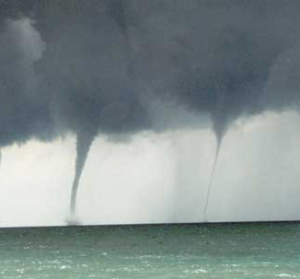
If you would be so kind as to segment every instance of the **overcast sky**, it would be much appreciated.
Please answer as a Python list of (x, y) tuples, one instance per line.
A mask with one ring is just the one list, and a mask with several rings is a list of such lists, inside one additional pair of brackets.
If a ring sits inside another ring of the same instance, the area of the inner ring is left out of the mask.
[[(95, 141), (82, 178), (82, 185), (78, 198), (78, 217), (83, 224), (109, 224), (179, 222), (195, 222), (202, 221), (203, 209), (207, 186), (215, 152), (215, 137), (209, 129), (178, 131), (160, 134), (148, 133), (140, 134), (128, 143), (113, 143), (100, 137)], [(225, 137), (216, 171), (216, 176), (213, 185), (208, 210), (208, 221), (296, 220), (300, 219), (299, 186), (300, 175), (298, 169), (300, 154), (299, 144), (300, 130), (299, 126), (300, 116), (292, 111), (281, 114), (269, 113), (249, 120), (236, 123)], [(74, 171), (75, 139), (70, 136), (47, 144), (32, 140), (21, 146), (14, 145), (3, 150), (3, 161), (1, 167), (0, 226), (64, 225), (68, 215), (70, 188)]]

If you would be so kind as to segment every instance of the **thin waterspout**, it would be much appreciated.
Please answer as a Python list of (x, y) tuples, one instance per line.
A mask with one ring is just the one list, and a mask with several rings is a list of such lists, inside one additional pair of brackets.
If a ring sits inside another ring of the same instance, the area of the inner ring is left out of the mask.
[(207, 189), (205, 204), (203, 211), (203, 218), (204, 222), (208, 222), (207, 216), (207, 212), (209, 203), (211, 190), (213, 183), (215, 175), (215, 172), (218, 160), (219, 155), (222, 142), (222, 137), (217, 137), (217, 145), (215, 157), (211, 174), (209, 182)]

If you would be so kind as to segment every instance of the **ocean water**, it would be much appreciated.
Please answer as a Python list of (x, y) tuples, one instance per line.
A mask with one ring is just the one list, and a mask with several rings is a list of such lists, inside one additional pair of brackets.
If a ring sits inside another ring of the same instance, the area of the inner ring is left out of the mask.
[(300, 278), (300, 223), (264, 223), (252, 224), (243, 224), (156, 225), (126, 226), (70, 227), (48, 228), (0, 229), (0, 279), (17, 278), (75, 278), (131, 278), (156, 278), (160, 279), (171, 278), (263, 278)]

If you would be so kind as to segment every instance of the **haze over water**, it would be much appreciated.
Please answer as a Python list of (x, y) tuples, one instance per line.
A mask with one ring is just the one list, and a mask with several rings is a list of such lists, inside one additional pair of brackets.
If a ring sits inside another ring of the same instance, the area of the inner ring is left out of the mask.
[[(214, 134), (207, 130), (177, 132), (157, 135), (153, 134), (146, 134), (136, 137), (129, 143), (111, 142), (102, 137), (94, 141), (82, 180), (83, 187), (79, 191), (77, 212), (82, 224), (113, 224), (179, 222), (201, 222), (206, 193), (215, 154)], [(225, 137), (216, 169), (216, 175), (212, 189), (207, 213), (208, 221), (238, 221), (299, 220), (300, 215), (299, 191), (298, 182), (300, 178), (298, 163), (300, 156), (299, 142), (300, 132), (299, 125), (300, 117), (295, 113), (283, 113), (266, 115), (245, 123), (236, 125)], [(0, 175), (1, 192), (0, 201), (0, 226), (36, 226), (63, 225), (68, 213), (70, 185), (72, 179), (75, 153), (74, 148), (75, 143), (74, 138), (67, 137), (52, 144), (33, 141), (20, 147), (15, 146), (4, 149)]]

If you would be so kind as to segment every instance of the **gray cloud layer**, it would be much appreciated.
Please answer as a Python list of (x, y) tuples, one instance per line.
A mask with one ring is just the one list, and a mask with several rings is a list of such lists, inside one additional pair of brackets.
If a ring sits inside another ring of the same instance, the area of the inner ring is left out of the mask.
[[(83, 129), (114, 133), (150, 129), (152, 125), (147, 103), (153, 100), (174, 101), (197, 112), (210, 115), (217, 133), (223, 133), (233, 120), (241, 116), (255, 114), (271, 109), (283, 110), (299, 104), (298, 89), (299, 38), (300, 4), (296, 1), (232, 1), (225, 3), (218, 1), (199, 1), (159, 0), (139, 2), (135, 0), (91, 1), (44, 1), (40, 3), (33, 1), (1, 1), (1, 93), (1, 136), (3, 144), (18, 138), (23, 139), (32, 135), (45, 137), (45, 129), (50, 129), (51, 121), (58, 124), (61, 128), (77, 132)], [(42, 58), (37, 61), (25, 61), (17, 36), (7, 21), (29, 16), (35, 21), (34, 26), (47, 46)], [(33, 66), (39, 85), (28, 89), (29, 70)]]

